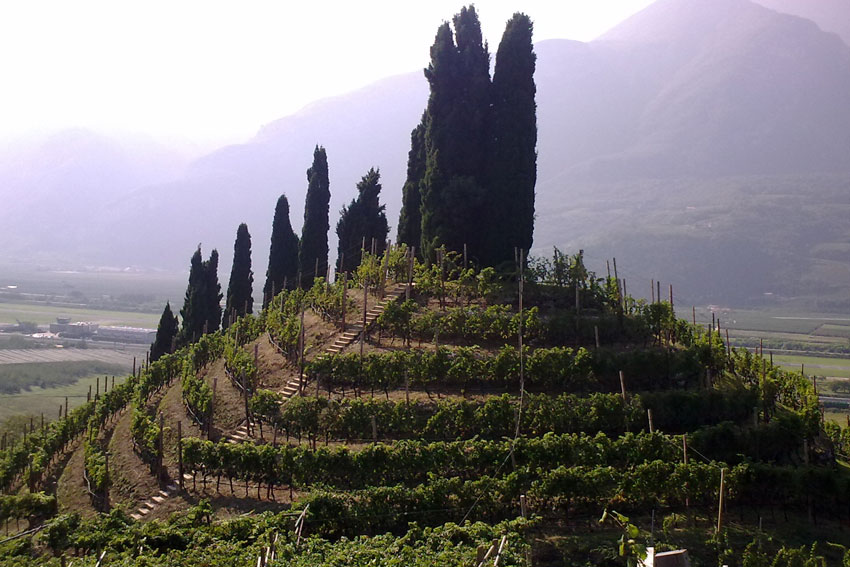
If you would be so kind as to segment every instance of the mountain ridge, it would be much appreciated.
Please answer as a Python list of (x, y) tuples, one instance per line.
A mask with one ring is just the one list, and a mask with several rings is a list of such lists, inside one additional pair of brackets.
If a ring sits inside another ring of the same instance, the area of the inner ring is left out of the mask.
[[(748, 177), (783, 176), (819, 188), (818, 175), (850, 175), (850, 114), (844, 101), (850, 99), (850, 48), (836, 36), (799, 17), (782, 14), (744, 0), (701, 1), (695, 0), (661, 0), (592, 42), (552, 40), (536, 43), (538, 103), (538, 220), (534, 248), (539, 254), (555, 244), (605, 241), (597, 226), (563, 224), (563, 203), (584, 199), (599, 185), (612, 212), (634, 207), (633, 214), (641, 214), (641, 201), (620, 196), (630, 185), (646, 192), (645, 201), (663, 203), (665, 181), (678, 187), (689, 178), (696, 187), (710, 187), (712, 178), (746, 191)], [(136, 263), (180, 268), (198, 243), (221, 249), (224, 267), (236, 225), (247, 221), (253, 237), (255, 273), (263, 273), (274, 203), (281, 192), (289, 196), (294, 229), (300, 226), (310, 153), (316, 143), (327, 147), (330, 170), (332, 227), (338, 210), (352, 197), (357, 180), (371, 167), (380, 167), (390, 224), (396, 225), (411, 129), (417, 124), (427, 98), (427, 83), (420, 71), (385, 79), (352, 93), (315, 102), (296, 114), (267, 123), (250, 141), (222, 148), (190, 163), (183, 177), (139, 188), (112, 205), (99, 206), (95, 214), (105, 228), (89, 231), (83, 241), (110, 240), (119, 251), (132, 251)], [(728, 293), (731, 287), (715, 290), (696, 282), (699, 296)], [(657, 265), (658, 271), (674, 271), (675, 262)], [(674, 39), (664, 39), (663, 29), (674, 29)], [(833, 201), (841, 194), (824, 189)], [(726, 191), (723, 198), (733, 200), (735, 191)], [(759, 296), (757, 285), (745, 297)], [(830, 238), (841, 238), (838, 231), (830, 230)], [(801, 251), (794, 258), (809, 261)], [(103, 260), (113, 260), (89, 248)]]

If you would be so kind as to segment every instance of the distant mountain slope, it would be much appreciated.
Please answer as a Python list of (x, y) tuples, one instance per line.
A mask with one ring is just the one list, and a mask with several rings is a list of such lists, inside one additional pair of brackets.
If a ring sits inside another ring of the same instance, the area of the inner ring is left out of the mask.
[[(589, 44), (565, 40), (544, 41), (536, 45), (539, 137), (538, 216), (535, 245), (540, 252), (557, 243), (615, 254), (620, 246), (636, 264), (652, 270), (648, 277), (671, 278), (682, 273), (681, 287), (700, 300), (759, 300), (763, 293), (850, 295), (850, 284), (836, 285), (850, 268), (850, 240), (845, 217), (850, 157), (850, 46), (805, 19), (777, 12), (745, 0), (660, 0)], [(354, 196), (356, 182), (371, 166), (380, 167), (390, 223), (397, 221), (411, 128), (415, 127), (427, 99), (427, 84), (420, 71), (382, 81), (354, 93), (316, 103), (294, 115), (269, 124), (247, 143), (223, 148), (195, 161), (184, 175), (168, 183), (143, 187), (107, 206), (91, 207), (80, 256), (99, 262), (185, 268), (194, 246), (219, 247), (226, 268), (237, 224), (247, 222), (252, 233), (256, 280), (264, 274), (273, 206), (281, 191), (289, 196), (295, 230), (301, 225), (307, 169), (314, 144), (326, 146), (330, 166), (332, 228), (340, 207)], [(723, 226), (722, 233), (694, 229), (693, 210), (712, 218), (711, 227)], [(683, 268), (683, 258), (703, 257), (699, 269)], [(763, 227), (772, 218), (778, 230)], [(710, 281), (705, 273), (726, 275)]]
[(162, 182), (180, 175), (188, 160), (180, 153), (167, 148), (143, 136), (109, 137), (84, 129), (68, 129), (39, 140), (32, 140), (4, 150), (0, 158), (0, 236), (4, 244), (3, 248), (29, 260), (55, 260), (58, 255), (72, 259), (105, 257), (105, 242), (92, 242), (89, 237), (95, 224), (104, 220), (98, 212), (108, 204), (121, 200), (138, 187)]
[(814, 21), (824, 31), (835, 33), (842, 37), (845, 43), (850, 44), (850, 3), (846, 0), (754, 0), (759, 4), (780, 12), (799, 16)]

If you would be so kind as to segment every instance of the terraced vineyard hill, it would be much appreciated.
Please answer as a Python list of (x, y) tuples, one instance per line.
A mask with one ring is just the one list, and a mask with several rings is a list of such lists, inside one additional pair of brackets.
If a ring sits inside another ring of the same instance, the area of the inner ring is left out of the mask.
[(731, 348), (719, 328), (701, 328), (676, 318), (670, 301), (643, 302), (624, 295), (616, 278), (598, 278), (584, 268), (581, 255), (544, 264), (522, 276), (464, 268), (462, 259), (447, 253), (444, 265), (411, 265), (402, 247), (379, 259), (368, 255), (347, 286), (318, 279), (311, 289), (279, 293), (265, 310), (144, 367), (119, 385), (0, 453), (0, 486), (9, 539), (1, 543), (0, 565), (47, 565), (205, 565), (624, 565), (648, 544), (658, 551), (686, 548), (693, 565), (807, 565), (848, 561), (850, 480), (843, 458), (850, 441), (849, 431), (824, 422), (814, 385), (807, 377), (771, 365), (757, 353)]

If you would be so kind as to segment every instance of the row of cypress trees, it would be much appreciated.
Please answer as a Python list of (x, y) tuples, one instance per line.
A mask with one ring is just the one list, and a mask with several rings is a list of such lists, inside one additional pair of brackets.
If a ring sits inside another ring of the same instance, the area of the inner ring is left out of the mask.
[[(220, 306), (222, 295), (217, 275), (218, 251), (213, 250), (208, 261), (203, 261), (200, 245), (192, 256), (189, 279), (181, 312), (182, 328), (167, 302), (160, 320), (155, 340), (151, 347), (151, 359), (154, 360), (178, 347), (197, 341), (203, 333), (217, 331), (220, 326), (225, 329), (239, 317), (253, 311), (253, 272), (251, 268), (251, 237), (246, 224), (242, 223), (237, 229), (232, 267), (224, 312)], [(284, 194), (279, 197), (274, 214), (268, 267), (263, 292), (263, 307), (279, 290), (296, 288), (299, 284), (309, 286), (315, 276), (324, 274), (328, 266), (329, 201), (330, 197), (327, 155), (324, 147), (316, 146), (311, 167), (307, 171), (308, 187), (305, 202), (304, 222), (300, 239), (292, 229), (288, 199)], [(378, 206), (379, 173), (373, 168), (358, 185), (360, 197), (343, 209), (337, 229), (338, 234), (353, 234), (367, 223), (362, 216), (369, 211), (378, 211), (383, 217), (383, 239), (389, 231), (382, 206)]]
[(398, 233), (398, 241), (420, 249), (424, 258), (432, 259), (437, 248), (444, 245), (450, 250), (461, 251), (465, 244), (479, 264), (494, 266), (513, 260), (514, 248), (529, 250), (532, 242), (536, 172), (536, 88), (533, 78), (536, 62), (532, 44), (533, 24), (526, 14), (516, 13), (508, 22), (498, 49), (492, 82), (490, 78), (490, 56), (475, 8), (470, 5), (453, 17), (453, 28), (447, 21), (439, 27), (430, 52), (431, 60), (425, 74), (430, 86), (430, 97), (420, 122), (412, 132)]
[[(478, 264), (494, 266), (513, 261), (514, 248), (529, 250), (532, 244), (537, 131), (534, 74), (536, 59), (532, 44), (533, 25), (528, 16), (517, 12), (508, 22), (498, 49), (492, 81), (490, 75), (490, 56), (474, 6), (466, 7), (438, 28), (426, 74), (431, 94), (419, 124), (413, 129), (397, 240), (419, 250), (424, 259), (431, 260), (441, 245), (458, 252), (466, 246)], [(267, 273), (263, 291), (263, 307), (280, 290), (310, 285), (314, 277), (324, 275), (328, 269), (328, 245), (330, 188), (326, 150), (317, 144), (307, 176), (308, 185), (301, 238), (292, 229), (288, 199), (281, 194), (275, 208)], [(252, 310), (251, 238), (245, 223), (239, 226), (234, 247), (234, 258), (223, 316), (220, 304), (222, 296), (217, 277), (218, 255), (216, 250), (203, 262), (199, 246), (192, 258), (189, 281), (181, 314), (182, 328), (167, 303), (151, 353), (154, 359), (178, 346), (194, 342), (205, 332), (212, 332)], [(342, 209), (335, 229), (339, 240), (336, 270), (350, 272), (359, 265), (364, 247), (382, 254), (389, 231), (384, 205), (379, 203), (380, 171), (371, 168), (357, 185), (358, 196)]]

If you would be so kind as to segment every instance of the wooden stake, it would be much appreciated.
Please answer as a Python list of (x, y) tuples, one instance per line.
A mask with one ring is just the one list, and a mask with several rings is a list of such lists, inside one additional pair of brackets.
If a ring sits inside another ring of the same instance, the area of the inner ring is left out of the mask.
[(178, 441), (177, 445), (178, 453), (178, 464), (179, 486), (182, 490), (184, 487), (184, 474), (182, 454), (182, 421), (178, 420), (177, 427), (177, 431)]
[(596, 348), (598, 349), (600, 348), (600, 344), (599, 331), (598, 326), (594, 325), (594, 331)]
[(655, 281), (653, 278), (651, 281), (651, 303), (653, 304), (656, 302), (655, 297)]
[(660, 293), (660, 280), (656, 282), (656, 294), (657, 302), (661, 304), (662, 301)]
[(211, 440), (212, 433), (213, 427), (213, 418), (216, 398), (217, 382), (217, 377), (213, 377), (213, 385), (211, 397), (210, 412), (207, 424), (207, 428), (208, 440)]
[(692, 313), (693, 321), (692, 319), (693, 326), (697, 326), (696, 325), (695, 306), (692, 306)]
[(613, 258), (614, 276), (617, 283), (618, 300), (619, 300), (621, 307), (624, 307), (624, 294), (620, 287), (620, 281), (618, 275), (617, 267), (616, 258)]
[(164, 425), (164, 414), (160, 413), (159, 416), (159, 430), (158, 443), (157, 478), (158, 482), (162, 477), (163, 457), (163, 447)]
[(619, 371), (619, 376), (621, 388), (621, 394), (624, 402), (626, 402), (627, 397), (626, 394), (626, 390), (624, 373), (623, 371)]
[(652, 410), (651, 408), (647, 408), (647, 413), (649, 428), (650, 433), (654, 433), (654, 428)]
[(242, 381), (243, 393), (245, 416), (246, 429), (250, 437), (251, 434), (251, 426), (249, 405), (248, 380), (244, 370), (242, 372)]
[(364, 353), (364, 349), (366, 328), (367, 314), (368, 288), (368, 284), (365, 278), (363, 284), (364, 285), (363, 308), (362, 328), (360, 338), (360, 363), (362, 367)]
[(304, 321), (305, 311), (305, 307), (302, 301), (300, 320), (300, 344), (299, 367), (299, 396), (303, 395), (304, 373), (304, 366), (305, 338), (306, 340)]
[(65, 396), (65, 401), (64, 405), (65, 407), (64, 414), (67, 419), (68, 415), (68, 398), (69, 397)]
[(347, 272), (343, 271), (342, 289), (341, 322), (341, 328), (344, 333), (346, 326), (347, 296)]
[(409, 252), (407, 278), (407, 286), (405, 292), (406, 297), (405, 298), (406, 300), (410, 300), (412, 283), (413, 279), (413, 273), (415, 258), (415, 247), (410, 247)]
[(719, 497), (718, 514), (717, 525), (716, 530), (716, 534), (719, 534), (722, 528), (722, 518), (724, 503), (725, 474), (725, 468), (721, 468), (720, 491)]

